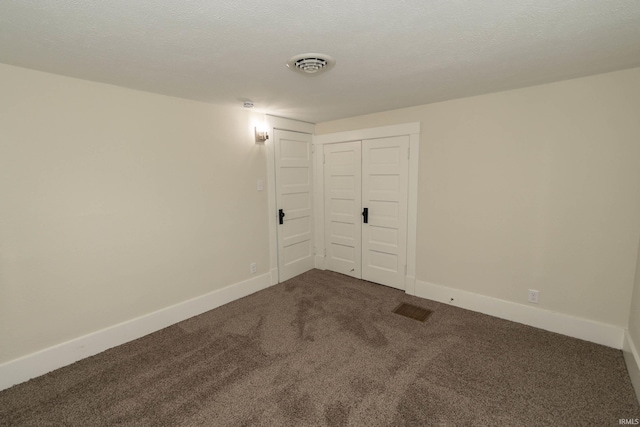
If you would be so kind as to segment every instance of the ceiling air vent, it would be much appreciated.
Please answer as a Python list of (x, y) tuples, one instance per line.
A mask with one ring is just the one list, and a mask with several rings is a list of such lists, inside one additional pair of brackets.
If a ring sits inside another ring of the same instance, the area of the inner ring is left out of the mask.
[(315, 53), (308, 53), (306, 54), (296, 55), (287, 62), (287, 66), (291, 69), (306, 74), (317, 74), (329, 69), (335, 65), (335, 60), (327, 55)]

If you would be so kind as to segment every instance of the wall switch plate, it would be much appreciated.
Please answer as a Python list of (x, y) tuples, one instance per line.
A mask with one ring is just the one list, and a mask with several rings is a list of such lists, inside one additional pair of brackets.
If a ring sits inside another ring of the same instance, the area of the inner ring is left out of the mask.
[(250, 264), (250, 272), (251, 274), (255, 274), (257, 271), (257, 266), (255, 262)]
[(537, 290), (529, 289), (528, 292), (528, 302), (531, 303), (538, 304), (539, 302), (539, 291)]
[(262, 179), (258, 179), (257, 182), (257, 191), (263, 191), (264, 188), (264, 184)]

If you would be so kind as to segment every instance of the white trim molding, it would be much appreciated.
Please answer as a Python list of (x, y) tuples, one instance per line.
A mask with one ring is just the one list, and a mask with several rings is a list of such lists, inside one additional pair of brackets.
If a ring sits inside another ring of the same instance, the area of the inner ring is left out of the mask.
[(415, 288), (415, 296), (457, 306), (462, 308), (557, 333), (618, 349), (622, 349), (624, 336), (624, 328), (535, 307), (499, 299), (462, 290), (417, 280)]
[(315, 268), (320, 270), (324, 270), (326, 269), (325, 264), (326, 260), (324, 256), (325, 255), (315, 255), (314, 262), (315, 263), (314, 266)]
[(267, 273), (206, 294), (106, 328), (4, 363), (0, 365), (0, 390), (2, 390), (109, 349), (144, 336), (249, 295), (269, 287), (271, 283), (271, 274)]
[(418, 133), (410, 134), (409, 184), (408, 193), (408, 216), (407, 255), (407, 268), (405, 282), (405, 292), (414, 296), (415, 294), (417, 248), (417, 230), (418, 192), (419, 149), (419, 123), (417, 123), (417, 129), (412, 129)]
[(625, 331), (625, 336), (623, 349), (623, 353), (628, 372), (639, 403), (640, 403), (640, 355), (637, 350), (638, 348), (632, 339), (627, 328)]
[(279, 272), (278, 268), (272, 268), (270, 271), (271, 286), (279, 283), (278, 281), (279, 277)]
[(405, 292), (410, 295), (416, 295), (416, 280), (414, 276), (408, 275), (406, 277), (405, 287), (406, 286)]
[(316, 145), (316, 137), (314, 134), (313, 141), (314, 163), (313, 183), (314, 187), (313, 202), (315, 207), (314, 212), (314, 224), (315, 244), (314, 251), (316, 255), (315, 262), (315, 268), (324, 270), (326, 265), (325, 250), (325, 239), (324, 228), (325, 224), (324, 205), (324, 149), (322, 145)]
[(366, 139), (370, 139), (383, 138), (404, 135), (418, 135), (420, 132), (420, 122), (413, 122), (409, 123), (371, 128), (342, 132), (328, 134), (316, 135), (314, 137), (314, 144), (323, 144), (356, 141)]
[(290, 131), (311, 134), (313, 134), (315, 130), (315, 124), (282, 117), (275, 116), (271, 115), (264, 115), (269, 127), (277, 129)]

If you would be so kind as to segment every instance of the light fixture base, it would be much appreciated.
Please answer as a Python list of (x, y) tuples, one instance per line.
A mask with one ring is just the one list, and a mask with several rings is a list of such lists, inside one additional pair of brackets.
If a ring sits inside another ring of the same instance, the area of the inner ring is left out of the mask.
[(265, 129), (260, 129), (257, 127), (255, 127), (255, 139), (256, 143), (265, 143), (269, 138), (268, 131)]

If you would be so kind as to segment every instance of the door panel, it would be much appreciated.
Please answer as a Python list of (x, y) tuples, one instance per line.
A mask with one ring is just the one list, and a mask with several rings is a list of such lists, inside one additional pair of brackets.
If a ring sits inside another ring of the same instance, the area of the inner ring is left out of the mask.
[(368, 208), (368, 223), (362, 225), (362, 278), (367, 280), (405, 290), (405, 276), (407, 232), (408, 174), (408, 162), (409, 136), (402, 136), (362, 141), (362, 208)]
[(274, 130), (275, 150), (276, 188), (277, 208), (284, 212), (283, 223), (278, 225), (278, 256), (279, 278), (280, 282), (287, 280), (313, 268), (314, 264), (313, 243), (312, 194), (312, 168), (311, 135), (302, 133)]
[(327, 269), (358, 278), (361, 276), (361, 146), (360, 141), (347, 143), (329, 144), (324, 146), (325, 229), (326, 263)]

